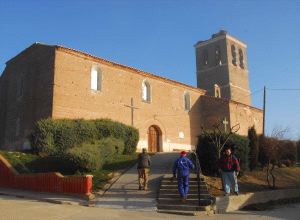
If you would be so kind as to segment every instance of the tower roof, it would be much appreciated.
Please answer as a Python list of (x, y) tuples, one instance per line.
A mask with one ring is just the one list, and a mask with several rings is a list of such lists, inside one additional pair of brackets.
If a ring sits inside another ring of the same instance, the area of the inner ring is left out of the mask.
[(228, 33), (226, 30), (220, 30), (220, 31), (214, 34), (212, 34), (211, 38), (207, 40), (202, 40), (197, 42), (194, 46), (196, 48), (207, 45), (207, 44), (223, 39), (229, 39), (241, 45), (246, 48), (248, 46), (245, 43), (230, 35)]

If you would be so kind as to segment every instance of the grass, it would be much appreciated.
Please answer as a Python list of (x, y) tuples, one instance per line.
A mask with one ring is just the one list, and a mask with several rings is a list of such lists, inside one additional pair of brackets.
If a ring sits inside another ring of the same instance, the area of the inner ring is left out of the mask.
[(26, 165), (38, 159), (40, 157), (36, 155), (35, 154), (19, 152), (11, 151), (6, 151), (0, 150), (0, 154), (5, 158), (6, 158), (11, 165), (20, 173), (29, 173), (32, 171)]
[(116, 172), (127, 169), (131, 167), (136, 163), (137, 155), (136, 153), (128, 155), (116, 155), (111, 161), (107, 163), (99, 170), (93, 172), (85, 173), (77, 172), (73, 173), (69, 171), (67, 167), (63, 167), (64, 164), (60, 161), (56, 161), (55, 158), (43, 158), (37, 155), (28, 152), (24, 153), (23, 152), (7, 151), (0, 150), (0, 154), (7, 159), (12, 166), (20, 173), (25, 173), (48, 172), (60, 172), (65, 175), (84, 175), (89, 174), (93, 175), (93, 189), (95, 190), (100, 189), (113, 177)]

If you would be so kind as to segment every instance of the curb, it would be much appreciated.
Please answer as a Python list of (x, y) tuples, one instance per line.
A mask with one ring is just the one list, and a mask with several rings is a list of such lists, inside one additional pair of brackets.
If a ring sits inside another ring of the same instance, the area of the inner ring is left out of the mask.
[(235, 211), (239, 210), (246, 206), (254, 204), (265, 203), (272, 201), (275, 201), (283, 199), (288, 199), (300, 197), (300, 189), (298, 188), (294, 188), (296, 189), (292, 189), (272, 190), (259, 192), (240, 194), (239, 196), (231, 195), (233, 196), (216, 197), (216, 207), (215, 205), (216, 213), (220, 214), (228, 212)]
[[(77, 201), (68, 201), (64, 200), (64, 197), (59, 198), (61, 199), (51, 198), (44, 198), (42, 197), (50, 196), (50, 194), (46, 194), (40, 193), (36, 196), (32, 196), (27, 194), (28, 192), (22, 191), (18, 191), (18, 192), (8, 189), (11, 191), (9, 192), (5, 192), (1, 191), (0, 194), (0, 195), (5, 196), (9, 196), (24, 199), (29, 199), (44, 202), (56, 204), (73, 205), (89, 206), (89, 202), (90, 203), (87, 199), (87, 201), (77, 198), (68, 197), (68, 199), (79, 200)], [(54, 197), (56, 196), (57, 198), (57, 194), (53, 194), (52, 196)], [(31, 193), (35, 193), (36, 195), (36, 192), (30, 192)]]

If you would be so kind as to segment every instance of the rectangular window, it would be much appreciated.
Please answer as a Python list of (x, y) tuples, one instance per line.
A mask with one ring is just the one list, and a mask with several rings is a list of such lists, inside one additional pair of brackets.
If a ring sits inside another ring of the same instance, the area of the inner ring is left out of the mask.
[(98, 74), (97, 70), (92, 70), (91, 73), (91, 89), (94, 90), (98, 90)]

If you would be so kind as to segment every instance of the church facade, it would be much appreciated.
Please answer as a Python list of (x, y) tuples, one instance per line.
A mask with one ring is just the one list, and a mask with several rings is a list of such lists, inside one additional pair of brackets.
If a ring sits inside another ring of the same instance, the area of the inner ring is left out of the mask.
[(240, 125), (239, 134), (246, 135), (248, 128), (254, 125), (258, 133), (262, 133), (262, 127), (263, 115), (261, 110), (251, 106), (246, 54), (246, 45), (225, 32), (221, 31), (208, 40), (199, 42), (195, 45), (196, 53), (197, 79), (197, 88), (127, 66), (110, 61), (76, 50), (61, 46), (35, 43), (7, 62), (6, 67), (0, 79), (0, 148), (13, 149), (29, 148), (28, 136), (31, 132), (35, 122), (43, 118), (51, 118), (56, 119), (65, 118), (76, 119), (81, 118), (85, 119), (108, 118), (136, 127), (140, 134), (138, 149), (146, 148), (151, 152), (164, 152), (183, 149), (188, 150), (193, 149), (197, 143), (197, 136), (201, 133), (201, 129), (211, 129), (215, 123), (222, 123), (221, 129), (228, 131), (235, 123)]

